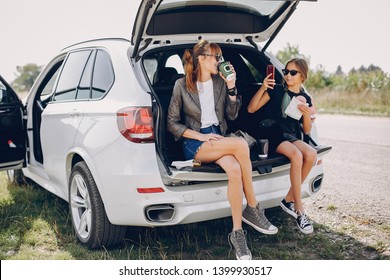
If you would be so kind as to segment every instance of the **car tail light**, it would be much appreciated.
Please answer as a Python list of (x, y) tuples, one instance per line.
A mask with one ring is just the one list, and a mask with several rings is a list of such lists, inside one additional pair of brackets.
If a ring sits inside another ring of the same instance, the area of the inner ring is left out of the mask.
[(149, 143), (154, 142), (153, 119), (151, 107), (129, 107), (121, 109), (117, 113), (117, 122), (118, 128), (122, 135), (127, 139), (132, 142), (139, 143)]

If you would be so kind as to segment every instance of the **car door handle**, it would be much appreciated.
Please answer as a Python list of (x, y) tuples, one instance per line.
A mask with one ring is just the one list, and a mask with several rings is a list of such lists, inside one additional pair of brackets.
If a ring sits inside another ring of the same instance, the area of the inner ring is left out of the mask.
[(80, 114), (81, 113), (77, 110), (75, 109), (69, 112), (69, 116), (74, 117), (78, 117)]

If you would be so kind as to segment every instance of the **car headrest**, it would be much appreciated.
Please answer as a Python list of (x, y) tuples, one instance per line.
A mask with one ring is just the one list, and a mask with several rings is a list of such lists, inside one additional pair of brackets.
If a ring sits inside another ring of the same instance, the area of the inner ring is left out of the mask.
[(178, 73), (176, 69), (172, 67), (165, 67), (167, 68), (162, 68), (158, 69), (154, 75), (153, 81), (153, 85), (173, 85), (178, 76)]

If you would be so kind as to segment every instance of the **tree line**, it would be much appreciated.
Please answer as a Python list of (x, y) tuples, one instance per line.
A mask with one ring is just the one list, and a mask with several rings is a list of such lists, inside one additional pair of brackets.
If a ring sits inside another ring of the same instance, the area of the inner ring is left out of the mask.
[[(305, 86), (312, 91), (316, 91), (324, 89), (340, 91), (354, 92), (359, 93), (367, 91), (380, 92), (388, 94), (390, 99), (390, 75), (379, 67), (372, 64), (367, 67), (362, 66), (357, 69), (353, 68), (346, 73), (343, 71), (341, 66), (339, 65), (334, 73), (327, 72), (322, 66), (318, 66), (315, 70), (310, 68), (308, 78), (305, 83)], [(310, 58), (300, 53), (299, 47), (288, 44), (285, 48), (277, 53), (276, 56), (282, 63), (286, 63), (290, 59), (294, 57), (301, 57), (305, 59), (310, 67)]]

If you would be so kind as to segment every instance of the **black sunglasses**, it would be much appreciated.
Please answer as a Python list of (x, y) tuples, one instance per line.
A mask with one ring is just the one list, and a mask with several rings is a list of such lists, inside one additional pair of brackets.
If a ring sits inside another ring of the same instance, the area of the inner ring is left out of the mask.
[(301, 73), (299, 71), (295, 70), (282, 69), (283, 74), (286, 76), (287, 76), (290, 72), (291, 76), (295, 76), (297, 73)]
[(215, 57), (217, 61), (220, 61), (222, 59), (222, 55), (220, 54), (203, 54), (201, 55)]

